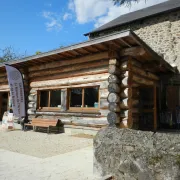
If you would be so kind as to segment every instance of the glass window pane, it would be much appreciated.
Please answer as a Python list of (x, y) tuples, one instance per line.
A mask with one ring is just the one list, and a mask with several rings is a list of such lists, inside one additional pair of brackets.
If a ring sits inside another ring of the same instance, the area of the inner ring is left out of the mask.
[(93, 107), (98, 108), (98, 96), (99, 88), (97, 87), (93, 87), (89, 88), (85, 88), (84, 91), (84, 103), (85, 107)]
[(49, 91), (40, 91), (40, 107), (48, 107), (49, 93)]
[(71, 96), (70, 101), (70, 107), (82, 107), (82, 89), (78, 88), (73, 88), (75, 89), (71, 89), (70, 92), (70, 98)]
[(50, 107), (60, 107), (61, 105), (61, 90), (52, 90), (51, 93), (50, 98), (51, 96), (50, 101)]

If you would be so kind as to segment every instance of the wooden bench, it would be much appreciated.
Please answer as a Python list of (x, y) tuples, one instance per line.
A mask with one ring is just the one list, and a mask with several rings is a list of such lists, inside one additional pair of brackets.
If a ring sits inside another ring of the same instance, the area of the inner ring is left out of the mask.
[(58, 128), (58, 133), (60, 130), (60, 120), (48, 119), (33, 118), (31, 122), (32, 123), (25, 123), (24, 125), (24, 129), (25, 131), (27, 126), (32, 126), (34, 131), (36, 130), (36, 128), (40, 127), (47, 128), (47, 133), (50, 133), (51, 127), (55, 127)]

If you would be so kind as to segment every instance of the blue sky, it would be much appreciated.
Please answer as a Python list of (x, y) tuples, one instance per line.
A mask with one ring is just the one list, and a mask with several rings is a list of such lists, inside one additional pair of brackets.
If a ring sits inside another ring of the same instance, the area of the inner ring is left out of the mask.
[(132, 4), (131, 10), (127, 7), (120, 7), (114, 6), (110, 0), (49, 0), (45, 1), (41, 0), (5, 0), (1, 1), (0, 12), (0, 50), (8, 46), (12, 46), (20, 54), (26, 51), (27, 55), (31, 55), (38, 51), (45, 52), (57, 48), (61, 46), (65, 46), (87, 40), (87, 37), (84, 37), (83, 34), (88, 32), (93, 29), (100, 26), (105, 23), (115, 18), (120, 15), (158, 3), (162, 2), (167, 0), (147, 0), (146, 4), (144, 0), (140, 0), (140, 3), (136, 4)]

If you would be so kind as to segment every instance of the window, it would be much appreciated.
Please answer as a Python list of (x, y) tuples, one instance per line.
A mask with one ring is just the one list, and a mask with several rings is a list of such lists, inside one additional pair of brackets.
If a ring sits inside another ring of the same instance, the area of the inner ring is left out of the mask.
[(61, 106), (61, 90), (42, 90), (44, 91), (39, 91), (39, 109), (55, 110), (59, 110)]
[(71, 109), (75, 108), (84, 109), (92, 109), (96, 108), (96, 110), (99, 106), (99, 87), (88, 87), (86, 88), (73, 88), (69, 90), (69, 97), (70, 95), (69, 104), (69, 108)]

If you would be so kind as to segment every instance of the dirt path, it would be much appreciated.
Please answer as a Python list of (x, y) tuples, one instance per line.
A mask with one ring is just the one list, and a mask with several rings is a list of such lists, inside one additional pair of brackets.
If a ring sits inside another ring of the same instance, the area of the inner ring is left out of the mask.
[(53, 156), (69, 152), (90, 146), (92, 146), (92, 139), (75, 137), (69, 136), (65, 134), (52, 134), (48, 135), (47, 133), (43, 133), (30, 131), (24, 132), (20, 130), (16, 131), (4, 132), (0, 131), (0, 148), (23, 154), (29, 155), (37, 157), (44, 158)]

